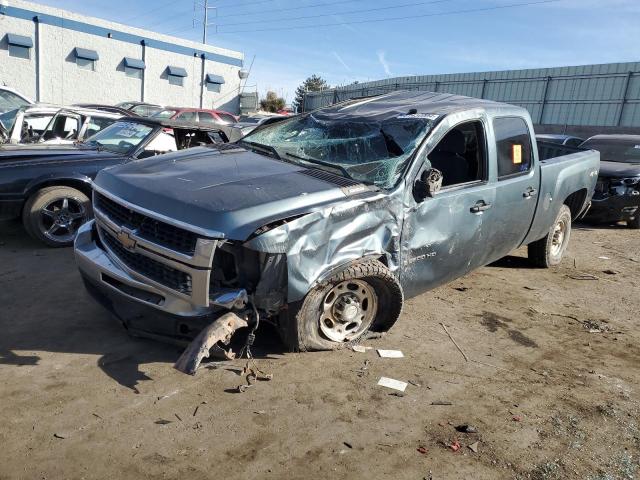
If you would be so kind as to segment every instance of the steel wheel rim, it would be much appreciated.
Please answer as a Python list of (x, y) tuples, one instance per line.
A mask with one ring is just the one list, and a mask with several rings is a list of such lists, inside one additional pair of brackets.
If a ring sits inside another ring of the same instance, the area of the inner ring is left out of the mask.
[(367, 282), (360, 280), (346, 280), (333, 286), (325, 296), (323, 300), (319, 326), (323, 335), (330, 340), (336, 342), (348, 342), (358, 337), (370, 327), (376, 315), (378, 299), (374, 289)]
[(551, 252), (552, 256), (557, 256), (561, 251), (563, 247), (564, 242), (566, 235), (566, 221), (560, 221), (555, 225), (554, 230), (552, 235)]
[(73, 197), (61, 197), (53, 200), (44, 205), (40, 210), (39, 215), (39, 225), (41, 233), (48, 239), (55, 242), (60, 243), (68, 242), (74, 239), (78, 229), (86, 219), (86, 209), (81, 201)]

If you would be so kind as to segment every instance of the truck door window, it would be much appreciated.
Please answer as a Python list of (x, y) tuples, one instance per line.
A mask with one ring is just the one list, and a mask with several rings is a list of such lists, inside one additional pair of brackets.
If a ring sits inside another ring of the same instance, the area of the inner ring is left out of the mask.
[(457, 125), (449, 131), (428, 155), (432, 167), (441, 171), (443, 175), (443, 187), (479, 181), (486, 180), (487, 165), (486, 145), (483, 124), (479, 121), (471, 121)]
[(513, 117), (494, 118), (493, 125), (495, 134), (497, 149), (498, 171), (498, 178), (501, 179), (507, 178), (528, 172), (531, 168), (532, 160), (530, 135), (529, 130), (523, 118)]

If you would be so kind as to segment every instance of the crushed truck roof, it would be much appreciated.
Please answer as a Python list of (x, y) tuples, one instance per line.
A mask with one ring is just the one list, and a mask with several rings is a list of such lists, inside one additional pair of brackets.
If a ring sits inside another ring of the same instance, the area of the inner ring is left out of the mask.
[(491, 109), (507, 109), (520, 111), (525, 109), (510, 104), (452, 94), (420, 91), (407, 91), (401, 90), (386, 94), (350, 100), (325, 108), (314, 111), (310, 114), (317, 120), (382, 121), (400, 117), (428, 118), (432, 115), (438, 116), (474, 108)]

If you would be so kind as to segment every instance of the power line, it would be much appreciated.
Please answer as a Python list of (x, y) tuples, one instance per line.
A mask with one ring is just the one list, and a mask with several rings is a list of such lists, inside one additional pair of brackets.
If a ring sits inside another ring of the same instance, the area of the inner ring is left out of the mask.
[(277, 31), (299, 29), (306, 29), (322, 27), (327, 27), (371, 23), (376, 23), (412, 19), (430, 17), (454, 15), (491, 11), (504, 9), (553, 3), (559, 2), (564, 0), (542, 0), (530, 2), (532, 1), (506, 5), (454, 11), (412, 15), (408, 16), (394, 17), (379, 19), (360, 20), (319, 24), (298, 26), (283, 27), (243, 30), (236, 30), (225, 32), (218, 32), (222, 34), (249, 33), (271, 31)]
[(336, 1), (328, 2), (309, 5), (304, 5), (295, 7), (279, 8), (278, 9), (262, 10), (255, 12), (238, 13), (222, 15), (218, 15), (217, 18), (224, 18), (240, 16), (255, 15), (266, 13), (289, 11), (296, 10), (319, 7), (328, 6), (339, 4), (359, 2), (365, 1), (367, 0), (338, 0)]
[[(378, 11), (411, 7), (455, 1), (456, 0), (432, 0), (430, 1), (423, 1), (382, 7), (362, 9), (347, 11), (343, 11), (336, 13), (329, 13), (312, 15), (295, 17), (291, 17), (278, 19), (278, 21), (285, 22), (283, 21), (297, 20), (317, 18), (338, 15), (346, 15), (360, 13), (368, 13)], [(264, 20), (255, 20), (253, 21), (223, 24), (218, 24), (218, 27), (237, 25), (242, 25), (260, 23), (264, 23)]]
[(225, 8), (229, 6), (240, 7), (248, 6), (258, 4), (269, 3), (277, 0), (259, 0), (255, 1), (246, 3), (229, 5), (215, 5), (216, 8)]
[(163, 9), (170, 5), (171, 5), (175, 4), (175, 0), (171, 0), (171, 1), (164, 3), (160, 6), (154, 9), (144, 12), (144, 14), (134, 16), (124, 20), (120, 20), (119, 23), (124, 23), (129, 22), (135, 20), (137, 20), (142, 17), (147, 17), (149, 14), (154, 13)]

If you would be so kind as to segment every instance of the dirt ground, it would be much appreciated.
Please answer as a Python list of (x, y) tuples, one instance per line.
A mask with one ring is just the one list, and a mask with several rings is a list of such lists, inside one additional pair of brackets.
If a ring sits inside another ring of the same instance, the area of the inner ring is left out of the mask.
[[(209, 363), (192, 378), (171, 368), (180, 351), (172, 346), (132, 338), (85, 294), (70, 249), (44, 249), (26, 237), (17, 223), (0, 226), (0, 479), (130, 479), (151, 478), (302, 479), (319, 478), (378, 479), (548, 479), (631, 480), (640, 476), (640, 348), (640, 252), (639, 233), (622, 227), (575, 229), (567, 257), (559, 268), (549, 270), (529, 269), (522, 251), (441, 288), (409, 301), (399, 322), (386, 337), (365, 342), (366, 346), (403, 350), (405, 359), (380, 359), (374, 350), (286, 354), (270, 327), (261, 328), (255, 351), (259, 368), (274, 375), (271, 382), (260, 382), (242, 394), (234, 393), (243, 380), (239, 373), (244, 362)], [(376, 384), (381, 376), (412, 382), (402, 397)], [(465, 424), (475, 427), (478, 433), (460, 433), (454, 427)], [(442, 328), (441, 321), (470, 360), (466, 360)], [(457, 452), (449, 446), (457, 441), (461, 447)], [(477, 454), (468, 448), (477, 441)]]

